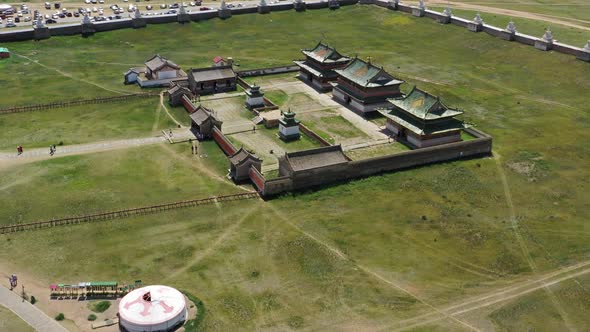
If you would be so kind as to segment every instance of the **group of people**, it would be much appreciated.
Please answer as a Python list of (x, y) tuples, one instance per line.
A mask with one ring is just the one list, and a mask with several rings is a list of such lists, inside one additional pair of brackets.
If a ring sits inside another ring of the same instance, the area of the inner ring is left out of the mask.
[[(52, 144), (49, 148), (49, 152), (50, 156), (53, 156), (55, 154), (56, 150), (56, 146)], [(19, 145), (18, 147), (17, 145), (17, 155), (21, 155), (23, 152), (23, 147)]]

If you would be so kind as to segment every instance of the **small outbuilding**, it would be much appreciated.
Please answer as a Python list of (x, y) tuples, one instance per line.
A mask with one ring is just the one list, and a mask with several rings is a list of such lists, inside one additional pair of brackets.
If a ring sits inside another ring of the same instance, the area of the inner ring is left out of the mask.
[(402, 98), (388, 100), (393, 105), (393, 109), (389, 110), (380, 110), (380, 113), (387, 118), (386, 128), (390, 131), (397, 137), (405, 141), (414, 147), (421, 148), (444, 144), (461, 141), (461, 130), (470, 127), (455, 117), (464, 113), (459, 110), (450, 108), (441, 102), (440, 98), (414, 87), (408, 95)]
[(0, 59), (7, 58), (11, 57), (10, 56), (10, 52), (7, 48), (3, 47), (0, 47)]
[(257, 157), (253, 154), (246, 150), (242, 146), (236, 153), (229, 157), (230, 163), (230, 177), (236, 182), (240, 182), (244, 181), (249, 180), (249, 171), (252, 166), (260, 172), (261, 170), (262, 160)]
[(191, 129), (198, 139), (200, 140), (212, 137), (213, 132), (213, 128), (217, 127), (220, 131), (223, 122), (216, 117), (212, 110), (206, 108), (201, 105), (199, 105), (194, 112), (190, 114), (191, 122)]
[(133, 84), (137, 82), (138, 75), (141, 73), (141, 69), (135, 68), (130, 68), (124, 75), (124, 84), (128, 85), (129, 84)]
[(237, 88), (236, 84), (237, 80), (237, 75), (230, 64), (225, 66), (211, 67), (195, 69), (191, 69), (188, 76), (189, 87), (193, 94), (198, 95), (204, 95), (230, 91), (235, 91)]

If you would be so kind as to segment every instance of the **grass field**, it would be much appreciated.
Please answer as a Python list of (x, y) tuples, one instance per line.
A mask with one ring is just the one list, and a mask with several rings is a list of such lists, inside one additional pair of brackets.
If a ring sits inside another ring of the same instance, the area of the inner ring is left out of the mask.
[(13, 150), (15, 146), (20, 145), (26, 148), (37, 147), (44, 147), (61, 142), (65, 145), (130, 138), (137, 138), (148, 137), (159, 133), (162, 129), (175, 127), (175, 125), (166, 114), (164, 110), (159, 110), (159, 101), (156, 97), (148, 99), (114, 103), (78, 106), (65, 108), (31, 112), (0, 115), (0, 127), (4, 130), (0, 131), (0, 150)]
[[(207, 64), (214, 55), (233, 56), (245, 68), (284, 64), (300, 57), (299, 49), (314, 46), (321, 37), (344, 53), (366, 57), (408, 82), (403, 88), (407, 92), (413, 84), (441, 97), (445, 104), (465, 110), (464, 119), (494, 137), (494, 156), (427, 166), (287, 195), (268, 201), (239, 201), (113, 221), (14, 234), (0, 237), (0, 262), (8, 262), (44, 284), (59, 281), (142, 279), (146, 284), (163, 283), (185, 290), (202, 300), (207, 312), (200, 326), (201, 330), (469, 330), (462, 322), (483, 330), (532, 330), (539, 331), (585, 330), (590, 324), (588, 315), (589, 277), (584, 274), (529, 293), (508, 292), (512, 298), (481, 306), (466, 302), (472, 297), (498, 292), (504, 287), (538, 278), (543, 273), (588, 260), (590, 181), (589, 113), (590, 66), (570, 56), (548, 52), (399, 13), (366, 6), (353, 6), (334, 11), (309, 11), (303, 14), (279, 13), (240, 16), (185, 25), (153, 25), (145, 29), (112, 31), (88, 38), (68, 37), (11, 44), (9, 48), (84, 79), (99, 83), (110, 89), (135, 89), (121, 85), (123, 66), (100, 63), (140, 63), (156, 51), (187, 67)], [(122, 206), (242, 190), (222, 178), (227, 170), (227, 161), (212, 141), (199, 146), (206, 158), (191, 159), (188, 144), (159, 146), (132, 151), (63, 158), (3, 170), (0, 182), (1, 220), (6, 223), (49, 218)], [(30, 84), (25, 77), (9, 75), (2, 78), (1, 100), (36, 100), (32, 92), (12, 87)], [(58, 77), (38, 94), (52, 96), (59, 91), (103, 94), (98, 88), (84, 89), (79, 81)], [(22, 58), (2, 63), (3, 73), (24, 72)], [(467, 310), (450, 318), (436, 313), (438, 309), (464, 304)], [(53, 78), (42, 69), (34, 78), (46, 83)]]
[(0, 305), (0, 330), (7, 331), (14, 331), (25, 332), (34, 331), (34, 329), (26, 323), (19, 317), (11, 311), (4, 306)]

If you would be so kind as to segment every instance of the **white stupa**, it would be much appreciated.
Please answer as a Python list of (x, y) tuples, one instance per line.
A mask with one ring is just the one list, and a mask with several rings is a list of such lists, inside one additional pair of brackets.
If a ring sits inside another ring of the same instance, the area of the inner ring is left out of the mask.
[(452, 16), (452, 12), (450, 8), (448, 7), (446, 7), (443, 12), (444, 15), (450, 17)]
[(138, 7), (136, 7), (134, 15), (134, 18), (139, 19), (141, 18), (141, 14)]
[(426, 10), (426, 6), (423, 0), (420, 0), (419, 3), (418, 7), (422, 10)]
[(589, 39), (586, 45), (585, 45), (583, 49), (588, 52), (590, 52), (590, 41)]
[(118, 307), (120, 324), (126, 331), (131, 332), (158, 331), (170, 331), (178, 327), (186, 320), (187, 314), (187, 307), (184, 295), (177, 290), (168, 286), (156, 285), (151, 285), (134, 290), (121, 299)]
[(553, 41), (553, 36), (551, 31), (549, 27), (545, 32), (543, 36), (542, 37), (543, 40), (548, 43), (552, 43)]
[(510, 21), (507, 26), (506, 29), (507, 31), (511, 33), (515, 33), (517, 32), (515, 24), (513, 21)]
[(45, 28), (44, 27), (44, 23), (41, 17), (36, 21), (35, 22), (35, 26), (33, 26), (37, 29)]
[(484, 23), (483, 19), (481, 17), (480, 13), (477, 13), (474, 19), (473, 20), (476, 24), (481, 25)]
[(82, 21), (83, 24), (91, 24), (91, 21), (89, 16), (88, 15), (84, 15)]

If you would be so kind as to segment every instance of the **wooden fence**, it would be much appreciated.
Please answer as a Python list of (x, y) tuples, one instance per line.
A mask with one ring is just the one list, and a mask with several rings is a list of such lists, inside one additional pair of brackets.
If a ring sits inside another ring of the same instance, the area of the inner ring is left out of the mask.
[(61, 108), (72, 106), (95, 104), (109, 103), (123, 101), (133, 99), (141, 99), (155, 97), (159, 97), (159, 94), (149, 93), (140, 93), (136, 94), (131, 94), (118, 96), (104, 97), (88, 99), (82, 99), (66, 101), (59, 101), (50, 103), (22, 106), (18, 106), (0, 109), (0, 114), (6, 114), (28, 112)]
[(250, 199), (259, 197), (257, 192), (250, 191), (243, 193), (210, 197), (208, 198), (189, 200), (150, 206), (115, 211), (89, 215), (77, 216), (38, 222), (0, 226), (0, 234), (5, 234), (51, 227), (79, 224), (88, 222), (99, 221), (130, 217), (149, 214), (162, 212), (175, 209), (211, 204), (217, 202), (232, 201)]

